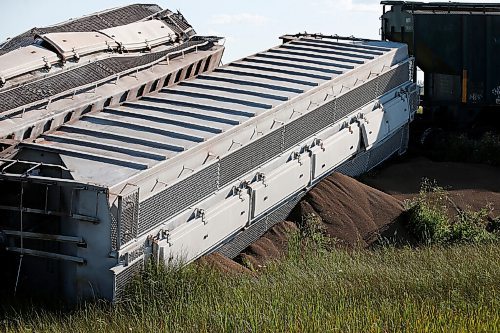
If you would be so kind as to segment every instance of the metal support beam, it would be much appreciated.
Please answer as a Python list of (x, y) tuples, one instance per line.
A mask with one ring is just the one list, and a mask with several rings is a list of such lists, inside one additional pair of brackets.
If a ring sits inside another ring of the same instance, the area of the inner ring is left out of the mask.
[(23, 248), (11, 247), (7, 247), (5, 251), (15, 252), (23, 255), (27, 255), (45, 258), (57, 260), (67, 261), (74, 262), (80, 264), (84, 264), (86, 263), (85, 259), (79, 257), (66, 255), (55, 253), (48, 252)]
[(62, 212), (38, 209), (25, 207), (21, 208), (16, 206), (10, 206), (0, 205), (0, 210), (14, 211), (18, 212), (23, 211), (21, 212), (29, 213), (45, 215), (51, 216), (66, 217), (93, 223), (98, 223), (101, 221), (95, 217), (77, 214), (69, 214)]
[(17, 237), (22, 237), (30, 239), (36, 239), (48, 241), (54, 241), (68, 243), (73, 243), (79, 245), (86, 245), (86, 243), (82, 237), (67, 236), (61, 235), (57, 235), (38, 233), (28, 232), (24, 232), (9, 230), (2, 230), (5, 235)]

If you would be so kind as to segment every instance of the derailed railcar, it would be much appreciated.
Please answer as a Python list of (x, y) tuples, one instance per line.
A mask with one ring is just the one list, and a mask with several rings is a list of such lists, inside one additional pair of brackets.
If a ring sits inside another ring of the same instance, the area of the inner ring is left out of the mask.
[(381, 18), (382, 39), (408, 44), (410, 53), (416, 60), (415, 64), (424, 72), (424, 90), (423, 99), (426, 118), (435, 121), (436, 125), (447, 127), (453, 124), (465, 126), (474, 120), (483, 110), (488, 117), (497, 117), (500, 110), (500, 44), (500, 5), (493, 3), (458, 3), (454, 2), (430, 3), (403, 1), (382, 1), (384, 12)]
[(92, 113), (34, 141), (22, 143), (17, 154), (0, 166), (4, 171), (0, 176), (2, 187), (9, 186), (12, 201), (0, 205), (10, 211), (9, 218), (1, 221), (7, 251), (31, 260), (9, 268), (16, 271), (21, 266), (22, 282), (52, 282), (50, 273), (59, 276), (56, 286), (67, 298), (76, 300), (97, 295), (112, 300), (120, 296), (128, 282), (148, 261), (165, 262), (179, 259), (189, 263), (204, 254), (217, 251), (231, 258), (275, 223), (284, 218), (308, 189), (334, 170), (355, 176), (372, 168), (391, 156), (405, 151), (408, 138), (408, 126), (417, 107), (417, 88), (410, 80), (409, 70), (411, 61), (405, 45), (387, 42), (347, 39), (318, 35), (293, 35), (283, 37), (286, 43), (229, 64), (131, 102)]

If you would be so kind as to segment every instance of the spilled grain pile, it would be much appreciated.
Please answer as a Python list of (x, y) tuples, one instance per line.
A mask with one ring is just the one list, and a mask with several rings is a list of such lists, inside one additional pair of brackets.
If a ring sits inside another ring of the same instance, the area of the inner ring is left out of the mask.
[(354, 179), (339, 173), (334, 173), (325, 179), (309, 192), (296, 208), (292, 215), (297, 222), (312, 214), (318, 216), (321, 220), (327, 235), (338, 240), (338, 244), (352, 247), (357, 246), (366, 247), (372, 245), (381, 238), (389, 238), (394, 241), (401, 241), (410, 240), (401, 216), (404, 211), (402, 202), (392, 196), (364, 184)]
[(373, 188), (345, 175), (334, 173), (325, 179), (309, 192), (297, 206), (286, 221), (280, 222), (268, 231), (258, 240), (245, 249), (234, 261), (217, 254), (212, 254), (203, 258), (202, 262), (217, 268), (224, 272), (249, 273), (251, 272), (239, 262), (255, 269), (262, 267), (271, 260), (278, 259), (287, 251), (288, 237), (291, 233), (299, 230), (298, 226), (311, 216), (315, 216), (326, 236), (335, 239), (337, 245), (349, 247), (368, 247), (378, 243), (380, 239), (389, 239), (393, 242), (412, 242), (413, 239), (406, 229), (403, 214), (404, 210), (402, 202), (390, 195)]

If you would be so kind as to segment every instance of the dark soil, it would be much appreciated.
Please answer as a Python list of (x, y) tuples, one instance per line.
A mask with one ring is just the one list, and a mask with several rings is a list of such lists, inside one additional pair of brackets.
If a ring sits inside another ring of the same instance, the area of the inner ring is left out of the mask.
[(400, 160), (364, 176), (362, 180), (366, 184), (392, 195), (399, 200), (411, 199), (417, 195), (423, 178), (436, 181), (438, 185), (445, 188), (458, 208), (465, 209), (469, 207), (474, 210), (478, 210), (490, 204), (493, 209), (491, 217), (500, 216), (500, 168), (483, 164), (475, 164), (451, 162), (437, 162), (421, 157)]

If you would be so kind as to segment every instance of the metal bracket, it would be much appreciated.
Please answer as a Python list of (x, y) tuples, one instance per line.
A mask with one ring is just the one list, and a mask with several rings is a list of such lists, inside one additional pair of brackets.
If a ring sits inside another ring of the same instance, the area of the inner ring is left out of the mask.
[(196, 219), (197, 218), (201, 218), (202, 222), (205, 224), (207, 224), (208, 223), (206, 219), (205, 211), (204, 209), (196, 208), (194, 214)]
[(263, 185), (267, 187), (268, 185), (266, 183), (266, 177), (264, 173), (260, 172), (259, 171), (256, 175), (256, 177), (257, 181), (261, 181), (263, 184)]
[(295, 161), (296, 159), (301, 166), (303, 163), (301, 159), (301, 154), (298, 152), (294, 152), (292, 153), (292, 157)]

